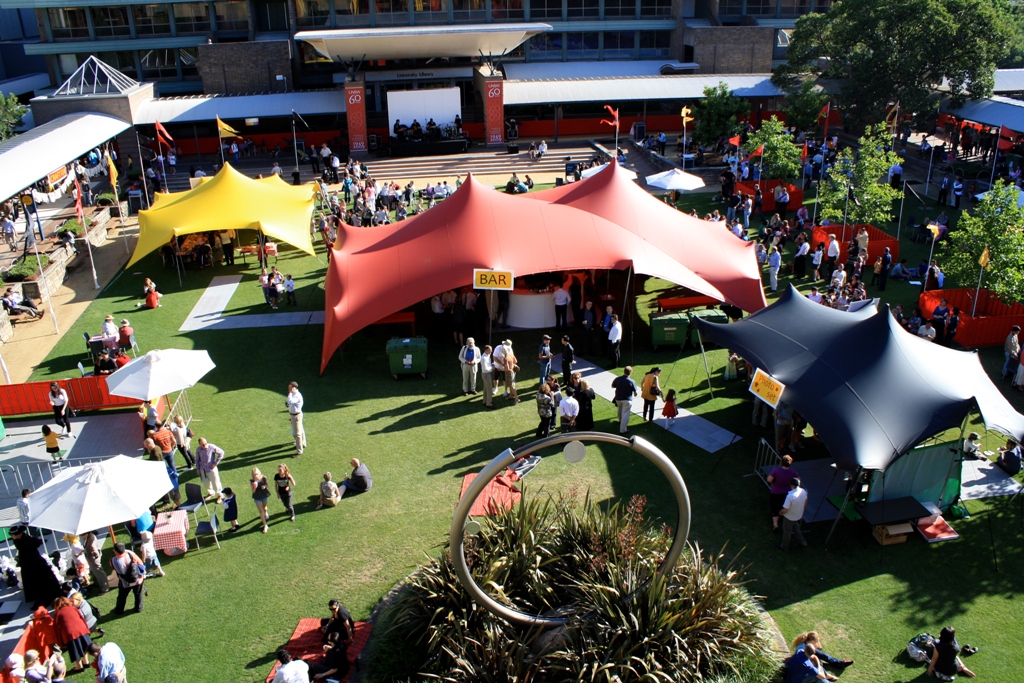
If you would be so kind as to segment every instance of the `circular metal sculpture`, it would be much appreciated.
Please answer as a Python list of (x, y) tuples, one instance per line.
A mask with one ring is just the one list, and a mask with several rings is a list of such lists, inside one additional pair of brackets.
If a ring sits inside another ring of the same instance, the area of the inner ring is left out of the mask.
[(543, 617), (518, 611), (500, 603), (489, 596), (473, 579), (466, 560), (464, 544), (465, 534), (474, 535), (479, 532), (479, 523), (469, 520), (469, 511), (477, 498), (491, 480), (514, 462), (548, 447), (566, 444), (565, 455), (569, 462), (579, 462), (585, 449), (582, 442), (600, 442), (623, 446), (636, 452), (658, 467), (669, 481), (677, 503), (678, 519), (672, 544), (657, 573), (667, 576), (671, 574), (686, 544), (690, 521), (689, 495), (680, 472), (664, 453), (644, 439), (597, 432), (577, 432), (552, 436), (532, 442), (516, 450), (506, 449), (487, 465), (472, 482), (457, 505), (450, 532), (452, 562), (460, 582), (473, 599), (493, 614), (510, 622), (531, 627), (550, 628), (564, 625), (568, 619)]

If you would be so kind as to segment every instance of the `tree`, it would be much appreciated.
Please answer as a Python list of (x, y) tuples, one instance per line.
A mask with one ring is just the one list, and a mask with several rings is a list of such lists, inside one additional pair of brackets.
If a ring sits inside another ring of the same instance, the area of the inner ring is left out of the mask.
[(884, 122), (868, 127), (860, 139), (856, 153), (848, 146), (839, 153), (835, 164), (819, 187), (818, 199), (821, 215), (831, 221), (842, 222), (845, 215), (847, 224), (868, 224), (880, 226), (893, 220), (892, 204), (901, 194), (899, 190), (894, 189), (886, 182), (888, 171), (900, 158), (893, 152), (885, 150), (889, 140), (889, 132)]
[(753, 150), (763, 145), (762, 160), (763, 169), (762, 177), (766, 179), (778, 179), (789, 180), (799, 175), (802, 167), (801, 160), (801, 148), (793, 143), (791, 137), (785, 133), (785, 126), (773, 115), (770, 120), (764, 121), (759, 129), (749, 136), (747, 146)]
[(23, 117), (27, 111), (27, 107), (19, 103), (16, 97), (12, 94), (6, 97), (0, 94), (0, 142), (10, 138), (14, 129), (20, 124)]
[(714, 145), (718, 140), (738, 134), (742, 128), (740, 117), (749, 112), (749, 103), (733, 94), (725, 83), (720, 82), (717, 87), (708, 86), (704, 88), (704, 98), (694, 105), (694, 116), (696, 123), (692, 136), (699, 144), (707, 146)]
[(828, 78), (841, 79), (840, 104), (857, 124), (881, 120), (890, 104), (898, 102), (902, 111), (914, 113), (922, 119), (936, 108), (929, 98), (946, 77), (953, 107), (961, 106), (967, 100), (990, 96), (993, 87), (995, 65), (1007, 54), (1011, 28), (1005, 18), (1010, 12), (1005, 0), (844, 0), (833, 5), (826, 14), (810, 14), (798, 19), (787, 52), (788, 66), (772, 77), (777, 84), (790, 85), (794, 73), (816, 73)]
[(947, 276), (963, 287), (976, 287), (981, 266), (978, 262), (987, 246), (990, 260), (984, 271), (981, 284), (1009, 303), (1024, 299), (1024, 209), (1017, 206), (1018, 190), (1013, 186), (999, 181), (975, 208), (972, 213), (965, 212), (961, 214), (955, 231), (949, 233), (948, 242), (940, 249), (941, 266)]
[(809, 130), (815, 128), (818, 122), (820, 113), (831, 97), (819, 88), (811, 78), (802, 81), (787, 90), (786, 97), (787, 105), (785, 109), (787, 117), (786, 124), (801, 130)]

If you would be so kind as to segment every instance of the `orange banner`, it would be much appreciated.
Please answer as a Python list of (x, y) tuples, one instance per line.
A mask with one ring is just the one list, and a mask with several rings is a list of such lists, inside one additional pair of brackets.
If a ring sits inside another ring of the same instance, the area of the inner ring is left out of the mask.
[(367, 136), (367, 123), (365, 109), (365, 86), (361, 83), (355, 83), (345, 85), (346, 112), (348, 125), (349, 151), (354, 153), (368, 151)]
[(503, 144), (505, 131), (504, 120), (503, 91), (503, 83), (500, 79), (486, 82), (485, 99), (485, 121), (487, 145), (498, 145)]
[(770, 376), (759, 368), (757, 368), (751, 382), (749, 389), (751, 393), (767, 403), (773, 408), (777, 408), (780, 398), (786, 386)]

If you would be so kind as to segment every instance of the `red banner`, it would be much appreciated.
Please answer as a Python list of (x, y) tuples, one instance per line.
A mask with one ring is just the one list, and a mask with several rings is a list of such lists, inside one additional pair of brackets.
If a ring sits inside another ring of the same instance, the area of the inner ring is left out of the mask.
[(350, 152), (368, 152), (367, 135), (367, 125), (365, 109), (365, 88), (361, 82), (353, 84), (346, 84), (345, 88), (346, 110), (348, 128), (349, 148)]
[(504, 121), (503, 90), (503, 82), (499, 80), (485, 82), (485, 111), (486, 145), (498, 145), (503, 143), (505, 130)]

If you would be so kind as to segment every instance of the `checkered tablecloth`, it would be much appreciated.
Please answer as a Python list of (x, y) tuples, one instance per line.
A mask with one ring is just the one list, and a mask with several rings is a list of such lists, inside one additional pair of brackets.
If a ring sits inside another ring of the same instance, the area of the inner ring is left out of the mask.
[(187, 550), (187, 533), (190, 527), (188, 512), (181, 510), (168, 513), (160, 513), (157, 518), (153, 534), (154, 538), (154, 547), (158, 550), (162, 550), (169, 555), (181, 554)]

